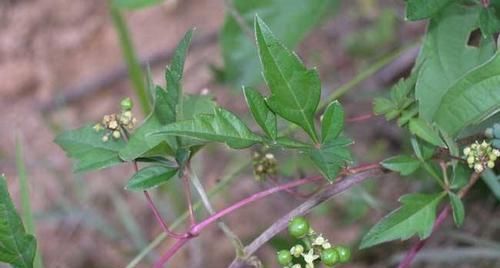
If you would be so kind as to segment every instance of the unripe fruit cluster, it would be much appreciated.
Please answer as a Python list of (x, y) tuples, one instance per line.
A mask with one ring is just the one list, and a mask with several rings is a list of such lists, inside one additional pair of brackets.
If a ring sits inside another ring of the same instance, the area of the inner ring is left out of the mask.
[(493, 149), (490, 143), (484, 142), (480, 143), (476, 141), (476, 142), (464, 148), (463, 151), (466, 160), (470, 168), (474, 169), (476, 173), (480, 173), (486, 168), (495, 168), (495, 162), (500, 155), (500, 151), (497, 149)]
[[(279, 264), (286, 268), (314, 268), (315, 264), (322, 263), (326, 266), (330, 267), (339, 264), (343, 264), (349, 262), (351, 255), (350, 249), (343, 246), (333, 246), (320, 234), (318, 235), (310, 226), (309, 222), (303, 217), (295, 217), (288, 224), (288, 233), (295, 238), (300, 239), (303, 243), (292, 246), (290, 250), (282, 250), (277, 253), (277, 259)], [(294, 259), (300, 259), (301, 257), (305, 263), (305, 267), (298, 263), (294, 263)]]
[(137, 120), (133, 115), (131, 111), (133, 104), (130, 98), (125, 98), (120, 102), (121, 110), (120, 114), (112, 114), (104, 116), (101, 123), (97, 123), (93, 128), (99, 133), (102, 129), (107, 130), (104, 134), (102, 138), (102, 142), (107, 142), (111, 137), (117, 140), (122, 138), (121, 130), (132, 130), (135, 125)]

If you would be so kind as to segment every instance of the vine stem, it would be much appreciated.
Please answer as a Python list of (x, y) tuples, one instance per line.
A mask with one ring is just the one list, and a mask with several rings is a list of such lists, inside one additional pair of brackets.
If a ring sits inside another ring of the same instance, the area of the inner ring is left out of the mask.
[[(188, 236), (179, 240), (159, 258), (154, 267), (157, 268), (162, 268), (166, 262), (168, 262), (173, 255), (183, 247), (190, 239), (199, 235), (201, 231), (221, 218), (239, 209), (256, 201), (258, 201), (274, 193), (286, 190), (287, 189), (293, 188), (323, 179), (323, 176), (312, 176), (280, 185), (254, 194), (210, 216), (201, 222), (198, 223), (191, 227), (189, 231), (187, 232)], [(380, 164), (369, 164), (360, 166), (347, 170), (347, 174), (353, 174), (375, 168), (380, 169)], [(343, 179), (338, 182), (340, 183), (352, 178), (349, 175)]]
[[(409, 268), (415, 258), (419, 252), (425, 245), (435, 231), (437, 231), (444, 222), (448, 216), (451, 210), (449, 203), (442, 209), (437, 218), (434, 224), (432, 232), (429, 237), (423, 240), (420, 240), (414, 244), (406, 254), (402, 261), (399, 264), (398, 268)], [(470, 178), (468, 183), (458, 194), (459, 197), (462, 198), (467, 194), (472, 187), (478, 180), (480, 176), (480, 173), (473, 173)]]
[[(159, 211), (155, 205), (148, 191), (143, 191), (144, 194), (147, 201), (148, 205), (152, 211), (157, 221), (161, 226), (164, 231), (167, 235), (176, 239), (182, 239), (186, 237), (186, 235), (174, 233), (174, 232), (170, 230), (170, 229), (166, 223), (163, 219)], [(138, 165), (136, 161), (133, 161), (133, 164), (135, 172), (137, 173), (139, 169), (138, 170)]]

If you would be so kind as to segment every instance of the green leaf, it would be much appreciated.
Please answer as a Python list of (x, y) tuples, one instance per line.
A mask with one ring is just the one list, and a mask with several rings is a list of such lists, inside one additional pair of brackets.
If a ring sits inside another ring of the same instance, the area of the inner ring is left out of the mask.
[[(452, 5), (435, 17), (430, 22), (424, 43), (418, 60), (421, 64), (419, 69), (416, 87), (416, 97), (419, 102), (419, 107), (420, 117), (430, 122), (437, 113), (441, 101), (452, 85), (465, 74), (475, 67), (487, 61), (494, 54), (495, 48), (495, 44), (491, 38), (481, 40), (479, 47), (475, 47), (467, 45), (471, 32), (477, 28), (480, 7), (467, 7), (460, 5)], [(461, 107), (456, 106), (455, 109), (461, 109)]]
[[(254, 17), (257, 13), (273, 30), (275, 35), (289, 48), (295, 48), (306, 35), (311, 30), (316, 26), (328, 15), (334, 14), (340, 1), (336, 0), (317, 0), (313, 1), (293, 0), (230, 0), (235, 10), (243, 20), (247, 27), (243, 29), (239, 23), (231, 13), (227, 12), (220, 36), (220, 41), (225, 68), (225, 78), (239, 89), (243, 85), (251, 85), (256, 86), (262, 82), (262, 78), (260, 74), (258, 56), (256, 48), (251, 34)], [(289, 26), (294, 25), (292, 30)]]
[(247, 104), (254, 118), (259, 125), (270, 138), (274, 140), (277, 138), (277, 122), (276, 115), (269, 108), (266, 103), (264, 98), (258, 91), (244, 86), (243, 90)]
[(411, 156), (405, 155), (398, 155), (400, 156), (395, 156), (384, 160), (381, 163), (382, 166), (387, 169), (398, 172), (402, 175), (405, 176), (409, 175), (417, 170), (420, 166), (421, 162), (417, 159)]
[(182, 39), (177, 46), (170, 65), (166, 69), (165, 73), (166, 87), (167, 94), (166, 95), (166, 105), (169, 107), (166, 110), (167, 117), (170, 119), (168, 123), (169, 123), (185, 119), (182, 115), (183, 110), (182, 103), (183, 99), (182, 86), (182, 82), (184, 66), (186, 56), (192, 37), (193, 29), (190, 29), (185, 35)]
[(338, 101), (334, 101), (328, 105), (323, 115), (321, 123), (321, 130), (322, 144), (326, 141), (332, 140), (338, 137), (343, 130), (344, 126), (344, 120), (345, 114), (344, 110), (342, 106)]
[(490, 169), (486, 169), (481, 175), (482, 180), (483, 180), (488, 187), (496, 198), (500, 201), (500, 178)]
[(443, 97), (437, 108), (434, 120), (441, 128), (452, 136), (455, 136), (464, 128), (472, 124), (477, 124), (496, 112), (500, 109), (500, 90), (497, 88), (500, 83), (500, 54), (497, 53), (491, 60), (471, 71), (461, 78), (458, 82), (451, 86)]
[[(158, 137), (146, 137), (150, 133), (156, 131), (166, 124), (170, 123), (172, 119), (168, 112), (170, 108), (166, 105), (167, 99), (167, 92), (158, 85), (155, 90), (155, 101), (152, 112), (148, 116), (141, 125), (136, 128), (130, 137), (129, 141), (124, 148), (120, 150), (119, 155), (125, 161), (131, 161), (139, 157), (148, 155), (148, 151), (156, 151), (160, 153), (172, 155), (173, 151), (172, 147), (176, 144), (172, 139), (168, 140), (162, 139)], [(159, 151), (156, 149), (162, 149)]]
[(30, 235), (25, 232), (24, 226), (19, 216), (16, 211), (9, 194), (5, 177), (2, 173), (0, 176), (0, 262), (11, 264), (15, 268), (32, 268), (36, 251), (37, 244), (34, 236)]
[(76, 161), (74, 165), (74, 171), (79, 172), (105, 168), (124, 162), (119, 157), (118, 152), (125, 147), (125, 142), (121, 140), (110, 139), (106, 142), (101, 141), (105, 131), (97, 131), (91, 126), (86, 126), (81, 128), (63, 132), (56, 137), (55, 142), (65, 151), (68, 156)]
[(449, 192), (448, 195), (450, 199), (450, 203), (452, 208), (453, 214), (453, 218), (456, 225), (458, 227), (462, 226), (464, 221), (465, 213), (464, 205), (459, 196), (452, 192)]
[(176, 175), (178, 169), (175, 167), (169, 167), (161, 165), (153, 165), (145, 168), (141, 169), (136, 173), (132, 177), (128, 182), (125, 188), (131, 191), (142, 191), (157, 187), (162, 184), (166, 182), (171, 178)]
[(496, 8), (494, 7), (490, 7), (488, 8), (484, 8), (480, 10), (479, 24), (483, 37), (486, 38), (500, 31), (500, 20), (498, 16), (497, 15), (498, 13)]
[(315, 112), (320, 100), (321, 86), (318, 74), (316, 70), (307, 70), (299, 58), (278, 41), (266, 24), (256, 15), (255, 26), (255, 31), (260, 58), (264, 77), (268, 86), (271, 91), (271, 95), (268, 99), (267, 102), (272, 111), (289, 121), (293, 122), (303, 128), (316, 143), (318, 140), (314, 124), (314, 118)]
[(419, 20), (428, 18), (433, 16), (437, 14), (441, 10), (455, 0), (406, 0), (406, 18), (409, 20)]
[(276, 140), (277, 144), (278, 144), (287, 148), (292, 149), (308, 149), (312, 147), (312, 145), (284, 136), (280, 137), (279, 136)]
[(438, 133), (435, 129), (430, 126), (427, 122), (422, 119), (418, 118), (414, 118), (410, 120), (409, 121), (409, 126), (410, 132), (411, 132), (426, 141), (432, 144), (437, 146), (444, 147), (445, 145)]
[(152, 138), (156, 136), (161, 137), (172, 135), (197, 139), (207, 142), (218, 142), (225, 143), (230, 147), (236, 149), (246, 148), (252, 145), (263, 141), (262, 137), (259, 136), (250, 131), (246, 125), (236, 116), (230, 112), (221, 108), (214, 108), (214, 114), (200, 114), (196, 116), (191, 120), (182, 121), (167, 125), (161, 128), (161, 130), (153, 133), (148, 137)]
[(322, 144), (320, 148), (313, 148), (305, 151), (308, 156), (319, 169), (322, 174), (328, 181), (332, 182), (337, 176), (342, 169), (352, 162), (352, 158), (350, 150), (347, 148), (353, 143), (350, 139), (341, 136), (333, 140), (328, 141), (326, 144)]
[(117, 7), (119, 8), (132, 10), (135, 9), (139, 9), (153, 5), (158, 4), (164, 1), (165, 0), (112, 0), (112, 5)]
[(361, 242), (360, 248), (367, 248), (385, 242), (398, 239), (405, 240), (409, 238), (415, 234), (419, 235), (420, 239), (425, 239), (431, 234), (436, 215), (436, 209), (439, 203), (444, 196), (444, 193), (430, 195), (424, 194), (410, 194), (402, 196), (400, 199), (402, 206), (396, 210), (387, 215), (373, 227), (363, 238)]

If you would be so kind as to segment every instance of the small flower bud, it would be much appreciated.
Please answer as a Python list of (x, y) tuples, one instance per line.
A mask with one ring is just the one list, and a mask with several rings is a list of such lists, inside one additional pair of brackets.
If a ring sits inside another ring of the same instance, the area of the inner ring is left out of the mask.
[(325, 242), (325, 244), (324, 242), (322, 246), (323, 248), (324, 249), (328, 249), (332, 247), (330, 243), (329, 242)]
[(98, 123), (94, 125), (93, 128), (96, 132), (98, 132), (102, 130), (103, 128), (101, 124), (99, 123)]
[(467, 159), (467, 163), (469, 164), (473, 164), (474, 162), (475, 161), (473, 156), (469, 156)]
[(494, 161), (488, 161), (487, 163), (487, 167), (491, 169), (494, 168), (495, 164)]
[(464, 155), (469, 155), (471, 151), (471, 148), (469, 147), (465, 147), (463, 151)]
[(479, 163), (478, 163), (474, 165), (474, 169), (477, 173), (481, 173), (484, 169), (483, 165)]
[(121, 108), (123, 111), (130, 111), (132, 109), (133, 105), (133, 103), (131, 99), (127, 97), (127, 98), (124, 99), (120, 102)]
[(486, 137), (491, 138), (493, 138), (494, 137), (493, 128), (488, 128), (484, 131), (486, 132), (484, 133)]
[(120, 131), (116, 131), (118, 130), (114, 131), (113, 130), (112, 136), (113, 134), (113, 138), (118, 139), (122, 136), (121, 135)]
[(109, 122), (108, 127), (109, 128), (113, 130), (117, 129), (119, 125), (117, 121), (115, 120), (113, 120)]
[(108, 135), (104, 135), (102, 138), (103, 143), (104, 142), (107, 142), (109, 140), (109, 136)]
[(304, 247), (302, 245), (298, 244), (294, 246), (290, 249), (290, 252), (293, 256), (297, 258), (301, 256), (301, 255), (304, 251)]

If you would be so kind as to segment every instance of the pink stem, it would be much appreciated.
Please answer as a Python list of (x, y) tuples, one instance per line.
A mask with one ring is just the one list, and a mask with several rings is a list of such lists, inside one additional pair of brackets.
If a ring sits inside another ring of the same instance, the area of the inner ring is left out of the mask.
[[(399, 264), (398, 268), (407, 268), (411, 266), (411, 264), (418, 253), (425, 245), (429, 238), (426, 239), (422, 240), (421, 240), (414, 244), (407, 253), (403, 260)], [(432, 232), (435, 232), (441, 225), (444, 222), (448, 215), (450, 211), (450, 207), (448, 204), (440, 213), (435, 222), (433, 228)]]
[[(222, 210), (216, 213), (191, 227), (190, 231), (187, 232), (187, 237), (176, 242), (155, 264), (155, 268), (162, 268), (165, 263), (179, 250), (180, 250), (185, 243), (192, 238), (200, 234), (201, 231), (208, 226), (223, 217), (238, 209), (264, 198), (274, 193), (297, 187), (306, 184), (323, 179), (323, 176), (312, 176), (280, 185), (268, 189), (254, 194)], [(343, 173), (352, 174), (372, 169), (380, 168), (380, 164), (370, 164), (366, 165), (362, 165), (355, 168), (349, 169)]]
[[(149, 206), (153, 213), (157, 221), (162, 227), (162, 228), (167, 235), (172, 237), (176, 239), (181, 239), (186, 237), (186, 235), (182, 234), (177, 234), (171, 231), (166, 223), (163, 219), (159, 211), (155, 205), (151, 197), (147, 191), (143, 192), (145, 196)], [(133, 161), (134, 169), (137, 174), (138, 171), (138, 166), (136, 161)]]
[(372, 118), (375, 115), (372, 113), (368, 113), (370, 114), (366, 114), (349, 118), (346, 119), (346, 122), (351, 122), (349, 123), (364, 121)]

